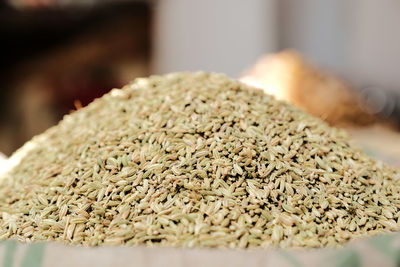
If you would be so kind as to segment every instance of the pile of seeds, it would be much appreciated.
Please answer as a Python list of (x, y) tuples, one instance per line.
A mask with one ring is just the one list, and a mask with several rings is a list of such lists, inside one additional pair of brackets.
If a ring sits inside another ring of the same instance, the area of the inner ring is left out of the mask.
[(137, 80), (121, 90), (115, 90), (82, 109), (67, 116), (56, 126), (26, 144), (11, 160), (20, 162), (0, 179), (0, 239), (13, 238), (24, 241), (57, 240), (92, 246), (105, 244), (148, 245), (257, 248), (270, 246), (291, 247), (312, 247), (337, 246), (354, 238), (400, 229), (400, 181), (398, 173), (349, 146), (346, 134), (284, 102), (280, 102), (258, 90), (218, 74), (198, 73), (177, 73)]

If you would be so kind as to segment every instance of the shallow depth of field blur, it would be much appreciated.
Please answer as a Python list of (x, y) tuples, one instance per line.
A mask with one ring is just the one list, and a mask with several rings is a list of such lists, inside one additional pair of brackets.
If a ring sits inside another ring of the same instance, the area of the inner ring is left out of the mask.
[(313, 0), (298, 1), (294, 0), (201, 0), (118, 1), (104, 0), (8, 0), (0, 3), (1, 68), (0, 77), (0, 151), (8, 156), (25, 142), (58, 122), (65, 115), (88, 104), (113, 88), (118, 88), (138, 77), (171, 72), (205, 70), (225, 73), (229, 76), (257, 86), (283, 100), (291, 102), (335, 126), (347, 128), (353, 135), (353, 141), (369, 152), (393, 165), (400, 165), (400, 137), (398, 125), (400, 121), (400, 77), (399, 73), (400, 49), (400, 2), (387, 0), (380, 1), (368, 0), (345, 1)]

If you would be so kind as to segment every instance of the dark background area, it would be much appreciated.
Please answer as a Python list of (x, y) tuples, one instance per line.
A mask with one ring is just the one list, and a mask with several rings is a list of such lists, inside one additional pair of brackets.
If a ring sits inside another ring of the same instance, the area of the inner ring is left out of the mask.
[(149, 75), (151, 8), (147, 2), (126, 1), (85, 6), (71, 6), (63, 7), (51, 6), (17, 9), (4, 2), (0, 4), (0, 35), (2, 39), (0, 50), (1, 55), (0, 68), (0, 150), (8, 155), (33, 135), (40, 133), (61, 119), (63, 115), (78, 107), (87, 105), (95, 98), (99, 97), (113, 88), (120, 87), (136, 77)]

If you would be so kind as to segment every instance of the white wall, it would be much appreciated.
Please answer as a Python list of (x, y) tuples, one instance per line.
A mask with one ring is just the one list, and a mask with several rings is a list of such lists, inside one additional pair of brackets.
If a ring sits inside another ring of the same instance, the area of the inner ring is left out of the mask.
[(163, 73), (175, 71), (190, 71), (201, 70), (222, 72), (234, 77), (239, 75), (246, 67), (254, 63), (258, 57), (265, 53), (276, 51), (277, 46), (276, 5), (274, 0), (159, 0), (155, 6), (154, 21), (153, 73)]
[(349, 41), (349, 50), (353, 52), (349, 54), (350, 68), (352, 77), (363, 84), (369, 84), (384, 88), (392, 88), (400, 91), (400, 1), (396, 0), (357, 0), (353, 5), (352, 15), (351, 34)]
[(360, 87), (368, 85), (384, 89), (396, 89), (400, 91), (400, 74), (399, 70), (400, 54), (400, 1), (396, 0), (301, 0), (280, 0), (279, 5), (279, 29), (280, 48), (294, 48), (300, 51), (317, 64), (342, 75)]

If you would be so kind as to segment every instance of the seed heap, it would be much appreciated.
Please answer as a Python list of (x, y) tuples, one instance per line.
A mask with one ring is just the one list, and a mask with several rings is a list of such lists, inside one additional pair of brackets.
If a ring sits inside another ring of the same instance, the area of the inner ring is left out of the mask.
[(0, 238), (16, 238), (23, 241), (56, 240), (92, 246), (105, 244), (150, 245), (257, 248), (270, 246), (291, 247), (312, 247), (337, 246), (357, 237), (400, 230), (400, 180), (397, 172), (373, 160), (361, 152), (350, 147), (344, 133), (284, 102), (280, 102), (258, 90), (229, 79), (222, 75), (202, 73), (177, 73), (140, 79), (120, 90), (115, 90), (82, 109), (66, 116), (59, 124), (31, 141), (13, 156), (13, 160), (20, 159), (20, 163), (1, 177), (0, 194)]

